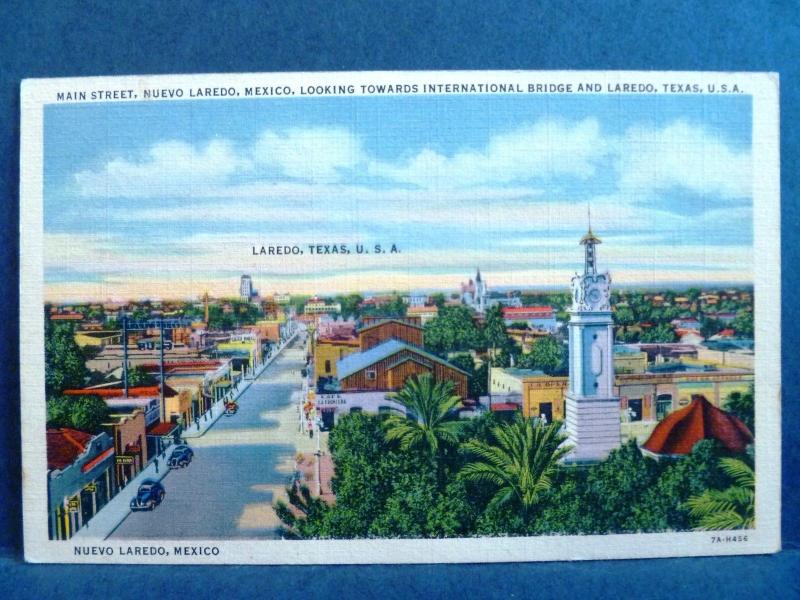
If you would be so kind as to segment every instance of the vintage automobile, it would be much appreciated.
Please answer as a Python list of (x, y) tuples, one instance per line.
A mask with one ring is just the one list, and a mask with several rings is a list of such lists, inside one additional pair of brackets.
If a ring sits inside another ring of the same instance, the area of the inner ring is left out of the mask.
[(184, 444), (178, 444), (173, 450), (168, 461), (168, 466), (171, 468), (182, 468), (187, 466), (191, 463), (193, 456), (193, 452), (189, 446)]
[(226, 416), (230, 416), (235, 415), (238, 410), (238, 404), (235, 402), (229, 402), (225, 404), (225, 414)]
[(163, 501), (165, 494), (165, 489), (161, 483), (152, 479), (147, 479), (140, 484), (136, 496), (130, 501), (130, 508), (132, 511), (147, 510), (152, 510)]

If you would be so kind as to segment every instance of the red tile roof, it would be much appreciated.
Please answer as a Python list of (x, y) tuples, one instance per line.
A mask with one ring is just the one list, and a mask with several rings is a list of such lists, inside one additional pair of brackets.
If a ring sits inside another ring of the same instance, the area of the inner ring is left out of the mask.
[(175, 429), (178, 427), (177, 423), (164, 422), (160, 422), (151, 426), (147, 428), (146, 435), (157, 435), (161, 436), (168, 435)]
[(57, 469), (61, 470), (72, 464), (86, 449), (93, 436), (90, 434), (77, 430), (65, 428), (47, 430), (47, 451), (48, 469)]
[(503, 411), (514, 411), (520, 409), (520, 405), (513, 403), (492, 403), (491, 408), (492, 412)]
[(647, 450), (656, 454), (677, 455), (689, 454), (696, 443), (704, 439), (716, 439), (727, 449), (733, 452), (742, 452), (753, 440), (752, 434), (743, 422), (733, 415), (714, 406), (703, 395), (693, 395), (689, 406), (670, 414), (659, 423), (643, 446)]
[(81, 467), (81, 471), (84, 473), (88, 472), (96, 466), (114, 454), (114, 448), (110, 447), (88, 462)]
[(504, 316), (519, 316), (525, 314), (552, 315), (553, 311), (553, 308), (548, 306), (530, 306), (526, 307), (505, 307), (501, 310)]
[[(92, 395), (109, 398), (114, 397), (121, 397), (124, 389), (120, 386), (118, 387), (89, 388), (75, 389), (68, 389), (62, 393), (69, 396)], [(157, 384), (152, 386), (129, 387), (128, 392), (128, 397), (155, 397), (160, 396), (160, 390)], [(172, 397), (178, 395), (177, 391), (166, 384), (164, 387), (164, 397)]]

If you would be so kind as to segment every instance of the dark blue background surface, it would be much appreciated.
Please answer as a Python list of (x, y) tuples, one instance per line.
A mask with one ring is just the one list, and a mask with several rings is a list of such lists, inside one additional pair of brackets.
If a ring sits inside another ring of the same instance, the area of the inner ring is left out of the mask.
[[(149, 595), (203, 598), (242, 596), (446, 597), (466, 594), (484, 597), (618, 596), (665, 597), (800, 597), (800, 526), (798, 522), (798, 393), (794, 386), (800, 338), (793, 301), (798, 281), (798, 161), (798, 40), (800, 36), (799, 2), (588, 2), (337, 2), (321, 1), (255, 3), (235, 2), (3, 2), (0, 10), (0, 275), (4, 284), (4, 309), (0, 327), (0, 387), (3, 403), (0, 415), (0, 592), (7, 588), (12, 597), (137, 597)], [(21, 564), (20, 457), (17, 354), (19, 82), (27, 77), (210, 72), (384, 70), (403, 69), (580, 69), (778, 71), (781, 76), (781, 110), (783, 289), (783, 526), (784, 552), (776, 556), (574, 563), (381, 567), (189, 567), (183, 568), (30, 566)]]

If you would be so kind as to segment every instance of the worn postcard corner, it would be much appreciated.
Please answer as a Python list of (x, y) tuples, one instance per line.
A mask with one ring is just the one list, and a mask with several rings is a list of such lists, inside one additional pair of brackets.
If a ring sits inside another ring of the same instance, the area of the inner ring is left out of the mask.
[(109, 77), (22, 81), (20, 339), (25, 557), (38, 562), (206, 564), (484, 562), (773, 553), (780, 548), (780, 295), (778, 74), (476, 71), (241, 74)]

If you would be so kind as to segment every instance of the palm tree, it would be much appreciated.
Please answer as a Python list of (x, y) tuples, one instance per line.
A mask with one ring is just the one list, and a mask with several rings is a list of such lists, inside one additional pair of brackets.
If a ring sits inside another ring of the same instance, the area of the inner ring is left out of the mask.
[(724, 490), (710, 489), (699, 495), (693, 496), (687, 500), (690, 515), (697, 521), (696, 530), (720, 530), (753, 528), (755, 523), (755, 477), (753, 469), (741, 460), (732, 458), (724, 458), (719, 462), (723, 471), (733, 479), (734, 484)]
[(395, 395), (395, 400), (404, 405), (408, 411), (414, 415), (416, 419), (397, 416), (390, 416), (386, 422), (387, 431), (386, 436), (388, 441), (398, 441), (402, 449), (418, 446), (426, 447), (431, 453), (436, 453), (443, 443), (457, 443), (457, 433), (461, 425), (454, 411), (461, 407), (461, 398), (453, 392), (454, 386), (452, 381), (435, 381), (430, 373), (425, 373), (415, 377), (409, 378), (402, 389)]
[(538, 502), (542, 493), (551, 487), (551, 478), (560, 459), (571, 451), (572, 447), (564, 444), (567, 437), (561, 431), (562, 425), (557, 420), (548, 425), (539, 420), (529, 419), (518, 414), (513, 422), (501, 424), (490, 431), (498, 445), (491, 445), (479, 440), (468, 441), (461, 447), (477, 456), (482, 460), (466, 464), (459, 473), (459, 477), (471, 481), (491, 483), (499, 488), (491, 500), (489, 506), (499, 506), (512, 501), (518, 502), (525, 513)]

